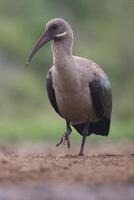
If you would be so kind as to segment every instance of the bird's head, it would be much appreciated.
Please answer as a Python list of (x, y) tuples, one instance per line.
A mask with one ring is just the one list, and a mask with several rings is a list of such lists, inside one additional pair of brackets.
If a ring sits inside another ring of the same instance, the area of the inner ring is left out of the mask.
[(68, 23), (64, 20), (60, 18), (56, 18), (52, 20), (47, 23), (46, 26), (45, 30), (41, 35), (39, 39), (37, 41), (34, 48), (33, 49), (31, 53), (27, 59), (26, 63), (27, 67), (29, 63), (32, 58), (39, 49), (45, 45), (48, 41), (52, 40), (59, 41), (63, 40), (68, 37), (73, 38), (73, 34), (71, 28)]

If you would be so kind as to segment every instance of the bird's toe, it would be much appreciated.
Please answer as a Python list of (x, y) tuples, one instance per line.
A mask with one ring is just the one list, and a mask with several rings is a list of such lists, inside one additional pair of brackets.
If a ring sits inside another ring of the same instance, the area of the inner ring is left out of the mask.
[(62, 144), (65, 145), (67, 142), (67, 147), (70, 148), (70, 144), (69, 133), (67, 132), (66, 131), (60, 140), (56, 145), (56, 147), (57, 147)]

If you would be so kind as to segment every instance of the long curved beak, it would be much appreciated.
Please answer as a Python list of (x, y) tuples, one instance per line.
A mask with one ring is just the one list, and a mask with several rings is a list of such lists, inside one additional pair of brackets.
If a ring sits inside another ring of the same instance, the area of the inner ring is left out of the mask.
[(36, 43), (35, 46), (32, 51), (28, 58), (26, 60), (26, 66), (28, 67), (29, 64), (32, 58), (40, 48), (44, 46), (47, 42), (51, 40), (51, 36), (50, 38), (49, 34), (47, 30), (45, 31), (44, 31)]

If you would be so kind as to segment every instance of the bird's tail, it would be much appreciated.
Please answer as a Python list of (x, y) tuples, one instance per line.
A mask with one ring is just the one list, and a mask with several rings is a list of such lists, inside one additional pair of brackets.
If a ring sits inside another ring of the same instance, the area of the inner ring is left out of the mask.
[[(100, 135), (104, 136), (108, 136), (110, 127), (110, 119), (105, 118), (96, 122), (91, 122), (89, 123), (89, 127), (88, 136), (92, 134)], [(80, 134), (81, 135), (83, 136), (83, 131), (86, 123), (81, 123), (83, 124), (73, 125), (73, 126)]]

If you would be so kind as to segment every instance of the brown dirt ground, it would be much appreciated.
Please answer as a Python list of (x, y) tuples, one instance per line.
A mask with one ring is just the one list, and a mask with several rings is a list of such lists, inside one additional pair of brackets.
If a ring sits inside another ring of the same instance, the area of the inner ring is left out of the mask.
[(0, 144), (0, 200), (76, 200), (106, 200), (134, 200), (134, 147), (133, 142), (127, 141), (123, 142), (117, 143), (87, 144), (85, 151), (86, 156), (80, 156), (76, 155), (80, 147), (74, 144), (70, 151), (66, 150), (66, 147), (62, 147), (57, 148), (52, 144), (13, 144)]
[(92, 154), (87, 154), (83, 156), (74, 155), (74, 152), (78, 152), (78, 148), (76, 147), (70, 152), (68, 151), (66, 152), (64, 147), (59, 148), (53, 147), (50, 152), (51, 146), (49, 145), (47, 146), (42, 144), (34, 146), (29, 144), (16, 146), (14, 145), (0, 145), (0, 184), (25, 183), (29, 182), (44, 183), (54, 183), (77, 184), (81, 184), (90, 185), (104, 183), (108, 183), (130, 181), (134, 181), (134, 164), (133, 143), (125, 143), (118, 144), (98, 144), (90, 145), (90, 151), (92, 151)]
[(134, 155), (112, 155), (106, 154), (108, 155), (94, 155), (92, 156), (88, 155), (84, 157), (67, 155), (63, 156), (53, 156), (51, 155), (47, 156), (39, 155), (19, 156), (15, 155), (7, 156), (0, 156), (0, 182), (7, 183), (28, 182), (26, 181), (46, 182), (71, 183), (82, 183), (86, 184), (105, 183), (124, 181), (130, 180), (134, 179)]

